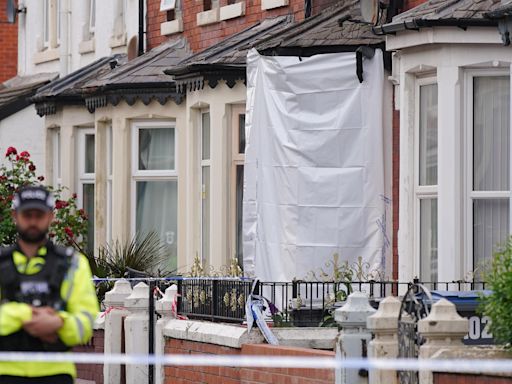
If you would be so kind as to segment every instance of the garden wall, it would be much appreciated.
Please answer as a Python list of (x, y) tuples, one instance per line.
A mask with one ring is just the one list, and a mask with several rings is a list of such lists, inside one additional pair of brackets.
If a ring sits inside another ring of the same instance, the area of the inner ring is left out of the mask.
[[(285, 383), (304, 384), (308, 383), (315, 384), (329, 384), (334, 383), (334, 371), (322, 369), (293, 369), (247, 368), (241, 369), (230, 367), (166, 367), (165, 372), (165, 383), (188, 384), (197, 384), (201, 383), (214, 384), (248, 384), (271, 383), (276, 384)], [(244, 355), (285, 356), (297, 356), (334, 357), (334, 352), (302, 348), (295, 347), (273, 346), (266, 344), (245, 344), (240, 348), (236, 348), (185, 340), (167, 339), (166, 343), (165, 352), (169, 354), (220, 355)]]
[[(80, 379), (94, 382), (97, 384), (103, 384), (103, 365), (99, 364), (77, 364), (77, 378)], [(93, 336), (89, 343), (83, 346), (74, 347), (73, 352), (82, 353), (104, 353), (104, 329), (98, 329), (94, 331)]]
[(482, 375), (459, 374), (453, 373), (434, 373), (434, 384), (512, 384), (512, 377), (505, 377)]

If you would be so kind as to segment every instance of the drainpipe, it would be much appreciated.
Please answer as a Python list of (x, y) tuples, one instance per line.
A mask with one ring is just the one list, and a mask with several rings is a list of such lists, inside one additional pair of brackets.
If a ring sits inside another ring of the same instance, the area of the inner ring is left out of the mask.
[(305, 13), (304, 15), (305, 19), (309, 18), (311, 16), (312, 12), (312, 0), (305, 0)]
[(60, 72), (61, 76), (65, 76), (69, 73), (70, 65), (70, 53), (69, 49), (70, 45), (69, 43), (71, 38), (71, 32), (70, 28), (71, 24), (70, 19), (71, 13), (70, 4), (70, 0), (61, 0), (61, 8), (59, 16), (61, 24), (60, 49), (61, 54), (60, 57)]
[(144, 54), (144, 0), (139, 0), (138, 19), (139, 28), (138, 33), (138, 54), (139, 56), (143, 54)]

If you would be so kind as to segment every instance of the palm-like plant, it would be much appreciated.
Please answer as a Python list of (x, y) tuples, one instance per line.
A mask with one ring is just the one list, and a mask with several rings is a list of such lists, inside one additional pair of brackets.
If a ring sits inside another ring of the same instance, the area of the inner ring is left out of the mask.
[(137, 234), (127, 243), (116, 241), (110, 245), (104, 245), (99, 249), (98, 256), (94, 259), (93, 272), (98, 277), (120, 278), (125, 276), (129, 269), (140, 271), (152, 276), (166, 274), (160, 269), (165, 262), (169, 257), (168, 247), (160, 238), (156, 232), (150, 232), (146, 234)]

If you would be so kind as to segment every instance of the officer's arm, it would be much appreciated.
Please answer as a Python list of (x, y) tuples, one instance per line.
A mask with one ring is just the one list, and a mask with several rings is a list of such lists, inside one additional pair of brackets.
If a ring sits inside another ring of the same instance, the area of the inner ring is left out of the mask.
[(58, 313), (63, 320), (63, 325), (58, 332), (60, 339), (68, 346), (83, 344), (89, 341), (92, 336), (94, 322), (99, 311), (98, 301), (92, 280), (92, 276), (88, 261), (85, 256), (76, 254), (65, 281), (62, 286), (61, 294), (67, 301), (67, 310)]
[(6, 336), (16, 332), (22, 329), (24, 323), (30, 321), (32, 317), (32, 308), (28, 304), (15, 302), (10, 302), (0, 305), (0, 336)]

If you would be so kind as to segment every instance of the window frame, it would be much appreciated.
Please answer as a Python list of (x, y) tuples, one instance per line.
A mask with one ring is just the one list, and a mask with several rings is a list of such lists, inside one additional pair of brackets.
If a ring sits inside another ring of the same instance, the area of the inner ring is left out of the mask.
[[(89, 0), (89, 19), (88, 21), (90, 37), (92, 38), (93, 37), (95, 33), (96, 15), (96, 0)], [(94, 24), (93, 22), (94, 19)]]
[[(438, 176), (437, 185), (430, 185), (426, 186), (420, 184), (420, 109), (421, 105), (420, 94), (420, 90), (422, 86), (438, 84), (437, 76), (424, 76), (426, 77), (417, 78), (415, 82), (414, 115), (414, 132), (413, 136), (414, 142), (414, 173), (414, 243), (414, 252), (413, 275), (421, 279), (421, 201), (424, 200), (438, 199), (439, 173)], [(439, 230), (439, 213), (438, 215), (438, 232)], [(439, 147), (438, 149), (438, 161), (439, 159)], [(439, 167), (439, 160), (437, 166)]]
[(112, 199), (113, 183), (113, 128), (111, 123), (106, 126), (107, 131), (106, 140), (106, 149), (107, 153), (106, 160), (107, 186), (106, 184), (107, 199), (106, 226), (106, 236), (107, 243), (111, 243), (113, 240), (112, 221), (113, 223), (112, 217), (113, 197)]
[[(77, 171), (76, 187), (77, 201), (77, 207), (85, 210), (84, 201), (84, 194), (83, 190), (85, 185), (93, 185), (96, 196), (96, 182), (95, 178), (96, 172), (96, 163), (95, 166), (94, 173), (89, 173), (85, 172), (86, 136), (93, 134), (95, 141), (95, 154), (94, 159), (96, 162), (96, 136), (95, 127), (80, 127), (76, 128), (77, 138), (77, 155), (78, 157), (76, 165)], [(96, 209), (95, 196), (93, 198), (93, 209)], [(94, 232), (92, 238), (95, 249), (98, 244), (94, 244)], [(96, 226), (93, 220), (92, 226), (94, 231)]]
[[(237, 174), (237, 166), (245, 166), (245, 153), (240, 153), (239, 148), (239, 128), (238, 124), (240, 115), (242, 114), (246, 115), (246, 105), (232, 105), (231, 110), (231, 131), (230, 152), (231, 158), (229, 166), (230, 167), (229, 208), (230, 212), (229, 217), (230, 221), (229, 228), (229, 243), (231, 250), (231, 258), (235, 258), (239, 261), (239, 256), (237, 253), (237, 209), (236, 204), (237, 192), (236, 188)], [(246, 149), (247, 147), (247, 137), (246, 139)]]
[(51, 0), (43, 0), (42, 2), (43, 10), (42, 15), (43, 13), (43, 35), (42, 33), (43, 46), (45, 49), (50, 47), (51, 36), (50, 19)]
[[(176, 9), (177, 0), (161, 0), (160, 5), (160, 11), (162, 12)], [(170, 2), (171, 4), (168, 3)]]
[[(471, 271), (472, 275), (478, 267), (474, 265), (473, 206), (473, 201), (480, 199), (509, 199), (509, 234), (512, 234), (512, 134), (512, 114), (509, 123), (509, 191), (474, 191), (473, 184), (473, 147), (474, 125), (474, 78), (479, 77), (497, 77), (508, 76), (510, 79), (510, 85), (512, 89), (512, 79), (510, 68), (489, 68), (485, 69), (480, 69), (468, 70), (464, 72), (464, 118), (463, 141), (463, 167), (462, 172), (463, 180), (463, 216), (462, 220), (463, 224), (463, 260), (462, 260), (464, 271)], [(512, 105), (512, 92), (510, 92), (510, 98), (509, 105)]]
[[(212, 156), (212, 141), (211, 113), (209, 108), (203, 108), (198, 110), (198, 138), (197, 157), (199, 166), (198, 168), (199, 202), (198, 206), (199, 208), (199, 253), (200, 259), (205, 267), (210, 262), (211, 258), (211, 202), (212, 162), (211, 158)], [(209, 172), (210, 192), (209, 190), (210, 204), (209, 206), (210, 210), (208, 217), (209, 221), (208, 226), (210, 233), (208, 237), (208, 243), (209, 249), (207, 257), (203, 254), (203, 243), (204, 235), (203, 226), (204, 222), (203, 208), (204, 193), (203, 184), (203, 168), (209, 168)], [(209, 131), (210, 142), (209, 155), (209, 159), (203, 159), (203, 115), (208, 114), (210, 115), (209, 119), (210, 123)]]
[[(168, 120), (153, 120), (149, 121), (132, 121), (131, 126), (131, 170), (131, 189), (130, 193), (131, 197), (131, 211), (130, 215), (131, 219), (131, 232), (134, 237), (137, 231), (136, 225), (137, 195), (137, 182), (144, 181), (176, 181), (179, 189), (178, 164), (178, 132), (175, 121)], [(170, 128), (174, 130), (174, 170), (145, 170), (141, 171), (138, 169), (139, 157), (139, 131), (142, 129), (151, 129), (156, 128), (161, 129)], [(179, 195), (178, 202), (177, 212), (179, 212)], [(179, 224), (179, 216), (177, 219)], [(179, 240), (176, 237), (176, 242)]]
[(51, 128), (49, 132), (51, 136), (52, 160), (52, 186), (55, 188), (60, 188), (62, 185), (62, 166), (61, 161), (62, 157), (61, 146), (61, 128)]

